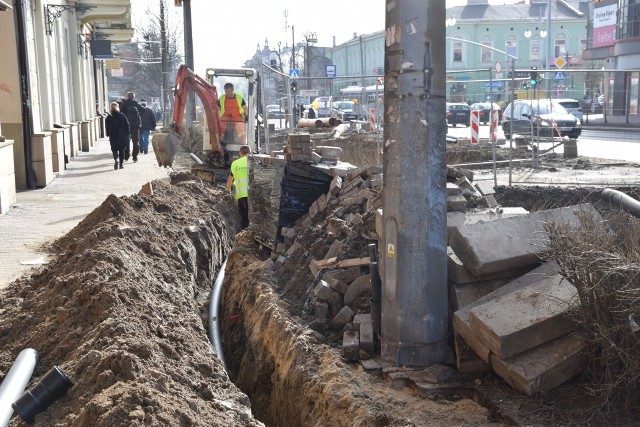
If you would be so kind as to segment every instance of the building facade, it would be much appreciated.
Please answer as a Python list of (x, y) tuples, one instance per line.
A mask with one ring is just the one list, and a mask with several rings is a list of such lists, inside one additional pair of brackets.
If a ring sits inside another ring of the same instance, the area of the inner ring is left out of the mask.
[[(507, 5), (489, 5), (487, 0), (470, 0), (468, 5), (447, 9), (447, 56), (448, 100), (456, 102), (477, 102), (490, 99), (491, 94), (495, 100), (508, 100), (511, 70), (515, 68), (515, 91), (517, 97), (530, 97), (535, 95), (531, 91), (530, 71), (535, 66), (541, 78), (546, 67), (549, 71), (544, 77), (538, 80), (535, 96), (580, 99), (584, 97), (586, 87), (583, 74), (571, 71), (583, 67), (582, 55), (587, 46), (587, 20), (588, 2), (583, 0), (532, 0), (532, 2)], [(564, 64), (561, 68), (555, 64), (559, 57)]]
[(106, 69), (94, 50), (108, 42), (119, 43), (130, 41), (132, 36), (130, 0), (86, 0), (49, 2), (45, 0), (3, 0), (0, 9), (0, 37), (3, 60), (0, 65), (0, 213), (5, 213), (10, 205), (15, 203), (15, 191), (47, 186), (58, 173), (64, 173), (67, 162), (89, 150), (101, 134), (102, 115), (108, 108)]
[(605, 106), (610, 115), (620, 115), (639, 114), (640, 81), (640, 0), (596, 0), (589, 3), (588, 18), (589, 35), (585, 55), (588, 59), (601, 61), (605, 72), (604, 83)]

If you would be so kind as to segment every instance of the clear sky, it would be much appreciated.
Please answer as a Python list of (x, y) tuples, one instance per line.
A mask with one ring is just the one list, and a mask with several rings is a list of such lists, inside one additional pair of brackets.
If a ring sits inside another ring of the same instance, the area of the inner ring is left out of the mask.
[[(195, 71), (202, 74), (207, 67), (230, 68), (240, 68), (245, 61), (253, 56), (258, 43), (263, 47), (266, 37), (271, 48), (276, 47), (278, 42), (290, 46), (292, 42), (292, 28), (296, 42), (303, 40), (305, 33), (315, 32), (320, 46), (333, 46), (333, 36), (338, 45), (352, 38), (355, 31), (358, 35), (384, 30), (386, 0), (325, 0), (321, 1), (287, 0), (253, 0), (235, 1), (191, 0)], [(143, 26), (147, 17), (144, 13), (148, 6), (159, 12), (159, 0), (132, 0), (133, 27)], [(170, 13), (169, 19), (181, 25), (182, 8), (175, 7), (173, 1), (165, 0)], [(448, 7), (467, 3), (465, 0), (446, 0)], [(497, 0), (498, 3), (510, 3), (512, 0)]]

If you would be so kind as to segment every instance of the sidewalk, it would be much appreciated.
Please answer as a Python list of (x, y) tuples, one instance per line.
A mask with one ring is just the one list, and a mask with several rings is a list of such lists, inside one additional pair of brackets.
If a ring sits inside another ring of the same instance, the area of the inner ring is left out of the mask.
[[(99, 139), (90, 152), (82, 153), (67, 164), (67, 170), (56, 177), (52, 183), (42, 189), (21, 192), (17, 193), (17, 201), (5, 216), (0, 216), (0, 288), (3, 288), (19, 277), (37, 267), (38, 258), (48, 259), (42, 248), (44, 243), (52, 241), (64, 235), (74, 227), (88, 214), (101, 204), (110, 193), (119, 196), (136, 194), (144, 183), (157, 179), (168, 178), (168, 170), (158, 166), (150, 143), (148, 155), (139, 155), (137, 164), (130, 160), (126, 162), (123, 170), (114, 170), (112, 154), (107, 139)], [(25, 262), (36, 262), (36, 265), (24, 265)]]
[(603, 114), (592, 114), (586, 115), (585, 113), (583, 123), (582, 122), (583, 128), (596, 128), (599, 130), (608, 130), (615, 131), (613, 130), (621, 131), (640, 128), (640, 115), (636, 114), (630, 114), (627, 119), (626, 115), (618, 116), (606, 115), (606, 122)]

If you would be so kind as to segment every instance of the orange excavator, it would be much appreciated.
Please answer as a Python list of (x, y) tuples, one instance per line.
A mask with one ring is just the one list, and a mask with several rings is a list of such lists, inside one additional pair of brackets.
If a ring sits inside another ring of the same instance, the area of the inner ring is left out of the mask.
[[(207, 69), (207, 76), (212, 82), (207, 81), (196, 74), (185, 65), (181, 65), (178, 70), (175, 83), (173, 120), (167, 133), (155, 132), (153, 138), (153, 146), (159, 166), (172, 166), (175, 154), (184, 135), (183, 119), (188, 95), (191, 89), (195, 92), (202, 103), (207, 125), (204, 134), (202, 150), (203, 156), (202, 163), (197, 163), (192, 166), (192, 171), (203, 179), (214, 182), (222, 177), (226, 179), (225, 171), (233, 160), (238, 157), (238, 152), (241, 145), (247, 144), (254, 150), (252, 138), (245, 136), (246, 140), (239, 140), (233, 132), (228, 132), (235, 126), (226, 126), (227, 132), (221, 136), (221, 120), (225, 120), (219, 116), (218, 92), (213, 83), (214, 78), (221, 78), (221, 84), (231, 79), (238, 88), (242, 82), (249, 82), (248, 89), (249, 95), (246, 100), (249, 111), (255, 111), (255, 103), (253, 99), (253, 83), (251, 79), (255, 76), (255, 71), (251, 69)], [(241, 126), (252, 125), (254, 120), (252, 116), (248, 124), (242, 123)], [(252, 137), (253, 132), (245, 132)], [(239, 77), (243, 81), (236, 81)]]
[(154, 135), (154, 142), (158, 141), (158, 146), (154, 145), (154, 151), (160, 166), (172, 166), (173, 159), (184, 134), (183, 118), (189, 90), (193, 90), (198, 96), (202, 102), (209, 131), (209, 141), (212, 165), (224, 168), (224, 149), (221, 143), (219, 132), (220, 127), (217, 89), (192, 71), (184, 64), (179, 67), (175, 83), (173, 121), (168, 132), (162, 142), (163, 133)]

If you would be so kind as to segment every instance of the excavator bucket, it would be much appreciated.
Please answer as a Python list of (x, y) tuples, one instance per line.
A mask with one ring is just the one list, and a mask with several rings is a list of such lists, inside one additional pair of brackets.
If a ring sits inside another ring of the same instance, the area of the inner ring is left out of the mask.
[(166, 167), (171, 167), (173, 162), (174, 157), (178, 149), (181, 139), (176, 133), (170, 131), (166, 133), (160, 132), (154, 132), (152, 139), (152, 146), (159, 166)]

